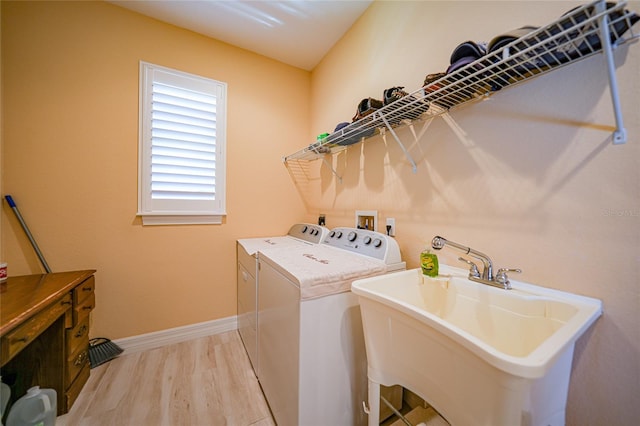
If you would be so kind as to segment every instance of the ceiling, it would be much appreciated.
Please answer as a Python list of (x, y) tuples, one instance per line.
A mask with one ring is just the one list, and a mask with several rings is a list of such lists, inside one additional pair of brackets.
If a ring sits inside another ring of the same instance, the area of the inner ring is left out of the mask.
[(108, 2), (145, 15), (225, 42), (306, 70), (312, 70), (330, 49), (345, 33), (369, 6), (372, 0), (289, 0), (285, 1), (219, 0), (117, 0)]

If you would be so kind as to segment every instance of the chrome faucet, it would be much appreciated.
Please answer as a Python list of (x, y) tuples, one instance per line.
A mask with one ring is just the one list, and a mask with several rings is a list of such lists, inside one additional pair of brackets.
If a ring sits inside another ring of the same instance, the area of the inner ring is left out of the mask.
[(490, 258), (485, 254), (463, 245), (448, 240), (439, 236), (435, 236), (432, 241), (432, 248), (439, 250), (446, 246), (450, 246), (462, 251), (466, 254), (481, 261), (483, 265), (481, 273), (476, 264), (470, 260), (460, 257), (459, 260), (463, 261), (470, 265), (469, 279), (481, 283), (506, 289), (512, 289), (506, 272), (514, 272), (521, 273), (521, 269), (500, 268), (495, 276), (493, 274), (493, 264)]

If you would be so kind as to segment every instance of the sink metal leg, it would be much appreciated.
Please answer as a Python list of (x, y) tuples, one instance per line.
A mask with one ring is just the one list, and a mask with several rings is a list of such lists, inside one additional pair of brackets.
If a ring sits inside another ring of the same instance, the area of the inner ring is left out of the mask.
[(381, 395), (380, 399), (406, 426), (414, 426), (407, 420), (408, 419), (401, 414), (389, 401), (382, 396)]

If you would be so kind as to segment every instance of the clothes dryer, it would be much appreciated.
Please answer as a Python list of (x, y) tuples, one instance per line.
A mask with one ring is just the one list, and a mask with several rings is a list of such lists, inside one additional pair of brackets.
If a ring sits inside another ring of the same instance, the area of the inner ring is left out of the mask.
[(299, 223), (292, 225), (287, 234), (283, 236), (252, 238), (239, 239), (236, 244), (237, 266), (237, 312), (238, 330), (255, 373), (259, 378), (259, 360), (257, 340), (257, 307), (258, 293), (257, 270), (257, 254), (260, 249), (279, 247), (305, 246), (322, 243), (330, 231), (324, 226), (304, 223)]

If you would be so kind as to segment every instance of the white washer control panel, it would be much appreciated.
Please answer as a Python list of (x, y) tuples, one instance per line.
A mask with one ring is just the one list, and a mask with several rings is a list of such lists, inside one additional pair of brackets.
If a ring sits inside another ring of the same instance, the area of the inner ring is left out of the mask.
[(355, 228), (339, 227), (331, 230), (325, 239), (324, 244), (381, 260), (388, 264), (392, 264), (401, 262), (400, 251), (396, 241), (391, 237), (381, 233), (369, 230)]

